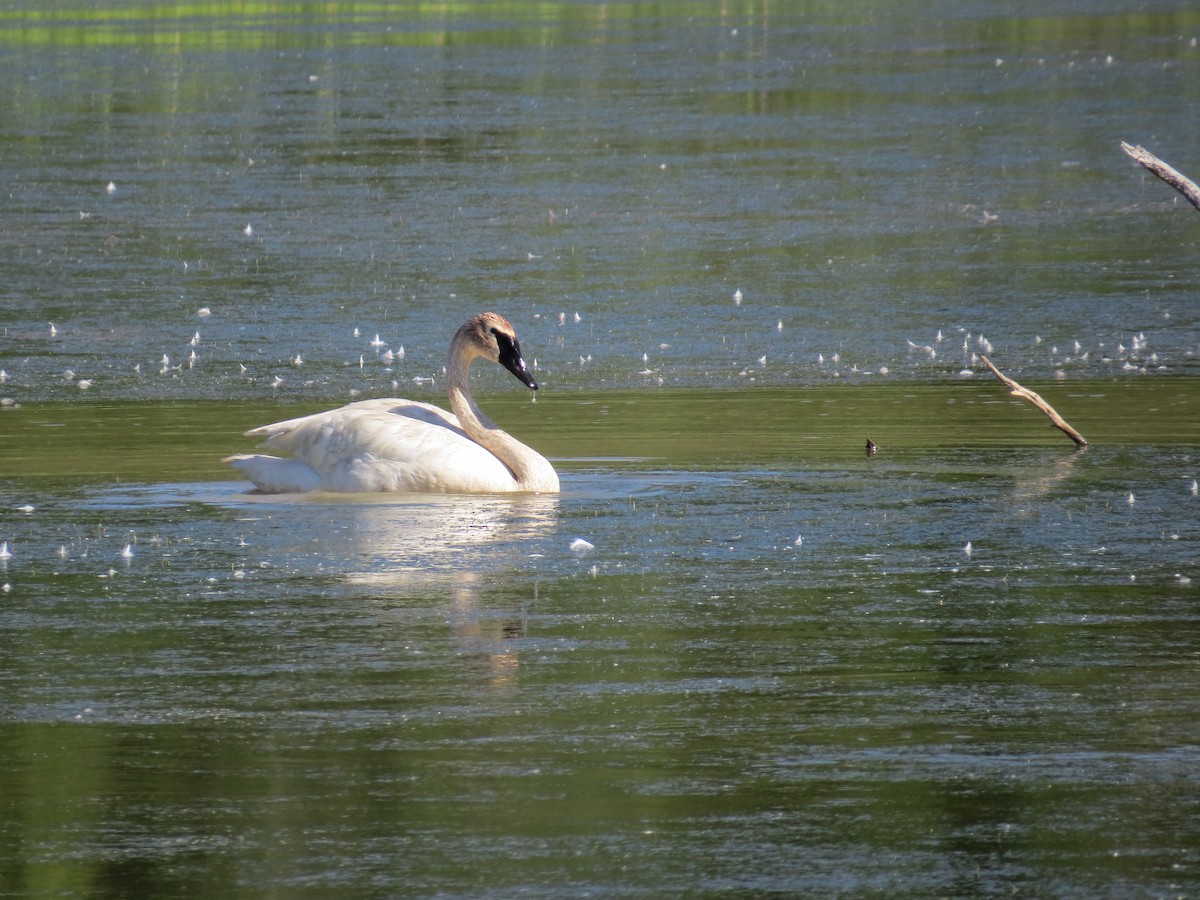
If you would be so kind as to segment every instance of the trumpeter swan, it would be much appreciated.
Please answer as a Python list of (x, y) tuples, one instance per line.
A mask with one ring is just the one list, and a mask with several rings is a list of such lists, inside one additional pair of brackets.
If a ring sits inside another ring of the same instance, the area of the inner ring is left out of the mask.
[(450, 347), (447, 375), (451, 413), (430, 404), (402, 399), (375, 399), (352, 403), (337, 409), (248, 430), (245, 435), (266, 438), (262, 446), (291, 454), (292, 459), (265, 455), (235, 455), (223, 460), (243, 472), (260, 491), (273, 494), (322, 490), (338, 492), (430, 492), (453, 493), (517, 492), (558, 492), (559, 478), (548, 460), (492, 423), (478, 408), (469, 388), (469, 364), (479, 356), (502, 365), (533, 391), (539, 387), (525, 365), (512, 324), (493, 312), (476, 315), (457, 330)]

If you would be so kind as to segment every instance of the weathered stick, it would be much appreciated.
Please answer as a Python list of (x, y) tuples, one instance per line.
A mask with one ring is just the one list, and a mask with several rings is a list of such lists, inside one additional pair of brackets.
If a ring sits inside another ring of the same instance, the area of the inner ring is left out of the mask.
[(1134, 146), (1122, 141), (1121, 146), (1124, 152), (1148, 170), (1183, 194), (1196, 208), (1200, 210), (1200, 187), (1169, 165), (1139, 145)]
[(1051, 405), (1035, 392), (1021, 386), (1015, 381), (1001, 373), (996, 367), (986, 356), (981, 356), (982, 360), (1001, 382), (1009, 388), (1012, 395), (1027, 400), (1046, 415), (1054, 426), (1063, 432), (1075, 442), (1077, 449), (1087, 446), (1087, 440), (1057, 413)]

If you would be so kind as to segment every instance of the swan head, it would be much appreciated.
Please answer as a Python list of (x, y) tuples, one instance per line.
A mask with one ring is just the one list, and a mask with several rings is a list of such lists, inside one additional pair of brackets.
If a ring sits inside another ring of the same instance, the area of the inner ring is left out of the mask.
[(521, 355), (520, 346), (513, 327), (506, 319), (496, 313), (486, 312), (472, 318), (460, 328), (455, 340), (467, 340), (477, 355), (483, 356), (501, 365), (532, 390), (537, 390), (538, 386)]

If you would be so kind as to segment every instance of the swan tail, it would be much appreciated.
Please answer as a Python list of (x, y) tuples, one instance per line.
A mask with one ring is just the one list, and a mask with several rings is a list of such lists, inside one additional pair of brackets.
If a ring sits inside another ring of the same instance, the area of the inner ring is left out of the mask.
[(222, 461), (238, 470), (255, 485), (257, 489), (265, 493), (303, 493), (322, 488), (322, 477), (304, 461), (257, 454), (238, 454), (226, 458)]

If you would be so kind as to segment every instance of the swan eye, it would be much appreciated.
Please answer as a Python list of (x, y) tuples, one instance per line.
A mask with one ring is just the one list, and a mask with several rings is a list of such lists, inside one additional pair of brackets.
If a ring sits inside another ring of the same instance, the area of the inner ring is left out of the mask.
[[(510, 350), (519, 346), (514, 336), (506, 332), (493, 327), (490, 331), (502, 353), (507, 349)], [(516, 351), (519, 356), (519, 349)]]

